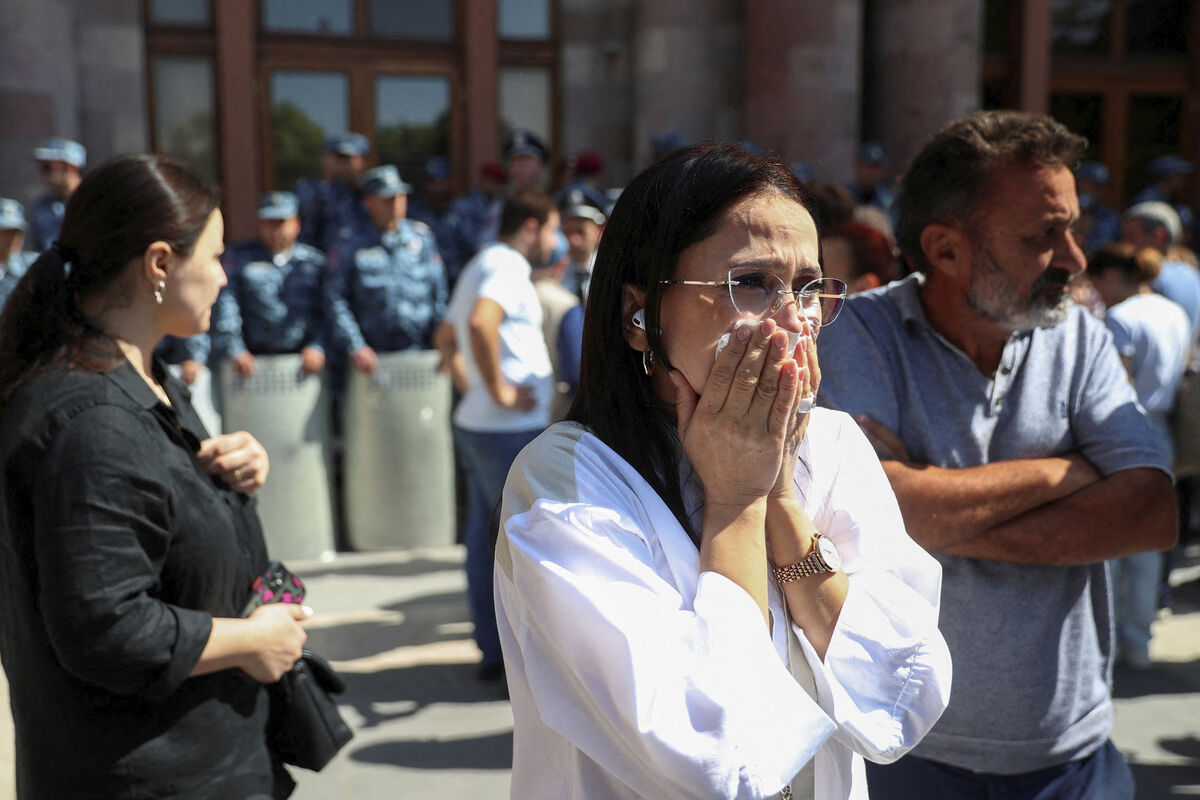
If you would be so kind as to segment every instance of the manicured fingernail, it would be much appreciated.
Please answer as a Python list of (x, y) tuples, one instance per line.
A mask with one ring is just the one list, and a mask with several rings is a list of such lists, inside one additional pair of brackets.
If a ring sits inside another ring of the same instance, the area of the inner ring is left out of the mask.
[(744, 342), (749, 340), (751, 335), (751, 328), (748, 326), (737, 327), (735, 334), (739, 340)]
[(314, 614), (314, 610), (310, 606), (306, 604), (302, 604), (301, 607), (304, 612), (306, 616), (311, 616)]

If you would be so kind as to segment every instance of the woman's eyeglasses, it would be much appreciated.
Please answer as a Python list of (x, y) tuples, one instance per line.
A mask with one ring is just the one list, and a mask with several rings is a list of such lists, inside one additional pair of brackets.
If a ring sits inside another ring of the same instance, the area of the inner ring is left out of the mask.
[(804, 313), (812, 312), (819, 313), (820, 324), (824, 326), (832, 323), (838, 316), (845, 302), (847, 291), (847, 285), (839, 279), (827, 278), (816, 279), (795, 290), (789, 288), (778, 275), (770, 271), (752, 267), (730, 268), (727, 281), (704, 281), (662, 280), (661, 284), (703, 286), (727, 286), (731, 302), (738, 313), (758, 318), (764, 318), (775, 315), (782, 309), (789, 298), (793, 299)]

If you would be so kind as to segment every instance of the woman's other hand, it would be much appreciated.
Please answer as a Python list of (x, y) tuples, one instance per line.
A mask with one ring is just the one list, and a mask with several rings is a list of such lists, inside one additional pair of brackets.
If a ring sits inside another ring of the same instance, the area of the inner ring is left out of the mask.
[(276, 603), (260, 606), (246, 619), (247, 624), (253, 627), (252, 636), (258, 647), (247, 655), (242, 667), (247, 674), (261, 683), (274, 683), (283, 677), (301, 656), (307, 633), (299, 623), (309, 615), (304, 607), (296, 604)]
[(704, 485), (707, 505), (743, 506), (767, 495), (777, 482), (797, 402), (800, 377), (797, 363), (786, 350), (787, 336), (771, 319), (756, 325), (737, 328), (730, 343), (719, 355), (699, 396), (695, 393), (682, 375), (674, 371), (669, 375), (676, 388), (678, 430), (685, 452)]
[[(821, 374), (817, 356), (816, 335), (809, 321), (805, 319), (800, 340), (794, 355), (797, 367), (798, 386), (797, 407), (807, 397), (814, 401), (819, 387)], [(810, 413), (795, 413), (790, 421), (786, 444), (779, 472), (771, 493), (771, 498), (793, 497), (795, 493), (794, 479), (800, 446), (806, 434)]]
[(197, 456), (209, 474), (217, 476), (236, 492), (250, 493), (265, 484), (269, 471), (269, 459), (265, 448), (248, 432), (240, 431), (210, 438), (203, 441)]

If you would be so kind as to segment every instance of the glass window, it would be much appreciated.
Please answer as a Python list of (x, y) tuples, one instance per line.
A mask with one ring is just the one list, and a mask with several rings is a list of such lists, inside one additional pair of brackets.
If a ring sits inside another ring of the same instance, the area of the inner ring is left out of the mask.
[(985, 0), (983, 7), (984, 20), (983, 27), (984, 49), (986, 53), (1005, 53), (1008, 47), (1010, 8), (1007, 0)]
[(376, 146), (379, 164), (395, 164), (405, 180), (415, 184), (418, 180), (425, 160), (432, 155), (448, 155), (450, 148), (450, 83), (447, 78), (432, 76), (381, 76), (375, 80), (376, 120)]
[(149, 4), (149, 17), (152, 23), (172, 25), (211, 26), (211, 9), (209, 0), (152, 0)]
[(550, 13), (549, 0), (498, 0), (498, 36), (503, 39), (546, 39), (550, 37)]
[(512, 130), (516, 128), (529, 130), (538, 135), (548, 144), (552, 142), (551, 107), (551, 88), (550, 73), (548, 69), (507, 67), (501, 69), (499, 75), (499, 106), (501, 125), (501, 141)]
[(151, 60), (153, 87), (153, 125), (155, 149), (161, 153), (168, 153), (186, 162), (203, 178), (213, 182), (217, 179), (216, 126), (214, 107), (214, 73), (212, 61), (205, 57), (156, 55)]
[(1074, 132), (1087, 138), (1089, 144), (1083, 160), (1101, 160), (1101, 140), (1103, 129), (1103, 96), (1099, 94), (1061, 93), (1052, 95), (1050, 99), (1050, 115)]
[(263, 25), (266, 30), (276, 32), (296, 32), (335, 35), (345, 35), (353, 32), (353, 0), (262, 0)]
[(982, 96), (982, 103), (981, 108), (989, 110), (1007, 108), (1006, 99), (1006, 85), (1005, 81), (999, 80), (985, 80), (982, 85), (981, 98)]
[(1132, 54), (1186, 54), (1190, 24), (1189, 17), (1190, 3), (1186, 0), (1128, 0), (1126, 50)]
[(1113, 0), (1052, 0), (1052, 47), (1055, 52), (1070, 53), (1094, 53), (1107, 54), (1110, 48)]
[(299, 178), (319, 176), (323, 142), (329, 136), (344, 133), (348, 127), (349, 80), (347, 75), (337, 72), (275, 70), (270, 75), (272, 141), (274, 188), (291, 188)]
[(454, 32), (453, 0), (372, 0), (370, 7), (370, 30), (373, 35), (402, 38), (447, 41), (453, 38)]
[(1182, 139), (1183, 98), (1175, 95), (1135, 95), (1130, 98), (1128, 139), (1129, 155), (1126, 188), (1131, 196), (1149, 184), (1147, 166), (1151, 160), (1160, 156), (1179, 152)]

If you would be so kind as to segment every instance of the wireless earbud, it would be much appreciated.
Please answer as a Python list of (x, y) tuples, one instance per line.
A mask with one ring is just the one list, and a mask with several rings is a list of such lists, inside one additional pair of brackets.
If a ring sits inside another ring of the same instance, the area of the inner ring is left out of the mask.
[(644, 316), (645, 310), (644, 307), (636, 310), (632, 315), (632, 324), (636, 327), (642, 330), (646, 330)]

